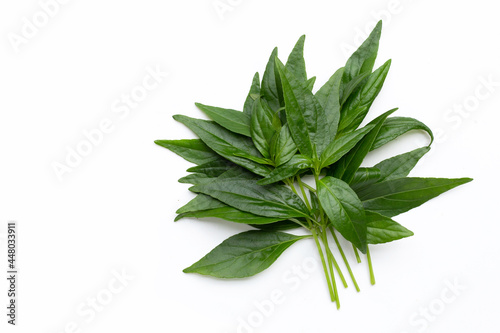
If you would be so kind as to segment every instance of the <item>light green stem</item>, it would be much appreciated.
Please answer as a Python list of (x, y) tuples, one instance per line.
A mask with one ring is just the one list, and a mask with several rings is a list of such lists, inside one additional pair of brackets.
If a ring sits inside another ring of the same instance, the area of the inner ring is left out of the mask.
[(348, 261), (343, 250), (339, 241), (332, 226), (330, 226), (330, 231), (333, 237), (341, 255), (351, 278), (355, 287), (358, 292), (360, 291), (360, 289), (355, 278)]
[(368, 246), (367, 249), (367, 259), (369, 268), (370, 276), (370, 281), (373, 286), (375, 283), (375, 278), (373, 269), (373, 265), (372, 264), (370, 252)]
[(361, 259), (357, 249), (354, 245), (352, 245), (353, 249), (354, 252), (356, 257), (357, 263), (361, 263)]
[(332, 285), (328, 271), (324, 256), (323, 251), (319, 242), (317, 234), (314, 228), (312, 228), (311, 231), (313, 235), (322, 263), (324, 271), (328, 286), (330, 294), (331, 301), (335, 303), (336, 299), (334, 292), (332, 288)]

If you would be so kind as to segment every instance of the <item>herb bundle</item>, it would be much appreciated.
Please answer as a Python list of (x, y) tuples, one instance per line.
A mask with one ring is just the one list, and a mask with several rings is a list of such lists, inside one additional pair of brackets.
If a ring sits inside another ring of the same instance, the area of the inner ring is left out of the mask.
[[(200, 139), (176, 140), (159, 140), (155, 142), (197, 165), (187, 170), (190, 174), (180, 179), (181, 183), (192, 184), (191, 191), (198, 195), (178, 210), (176, 220), (186, 217), (202, 218), (213, 217), (250, 225), (255, 229), (230, 237), (197, 262), (185, 269), (185, 273), (197, 273), (222, 278), (241, 278), (254, 275), (269, 267), (287, 248), (301, 239), (312, 238), (317, 246), (328, 286), (331, 300), (340, 306), (336, 280), (338, 276), (345, 288), (348, 284), (334, 255), (341, 256), (356, 290), (359, 288), (337, 234), (351, 243), (357, 261), (361, 262), (359, 251), (366, 255), (371, 283), (375, 284), (369, 246), (393, 241), (413, 235), (411, 231), (394, 221), (393, 217), (418, 206), (448, 190), (468, 182), (472, 179), (420, 178), (406, 177), (420, 158), (429, 151), (433, 138), (431, 130), (424, 123), (412, 118), (391, 116), (397, 109), (388, 110), (363, 127), (359, 128), (383, 85), (391, 64), (390, 59), (373, 72), (381, 31), (380, 21), (365, 42), (355, 51), (344, 66), (335, 72), (321, 88), (314, 93), (315, 77), (307, 77), (303, 53), (305, 35), (300, 38), (285, 63), (281, 62), (275, 47), (261, 79), (256, 72), (242, 112), (195, 103), (211, 120), (194, 119), (183, 115), (175, 115), (174, 119), (191, 129)], [(424, 130), (430, 137), (429, 145), (385, 160), (371, 167), (360, 167), (366, 155), (411, 130)], [(308, 231), (309, 236), (298, 236), (282, 231), (301, 227)], [(338, 250), (338, 254), (331, 249), (333, 242)]]

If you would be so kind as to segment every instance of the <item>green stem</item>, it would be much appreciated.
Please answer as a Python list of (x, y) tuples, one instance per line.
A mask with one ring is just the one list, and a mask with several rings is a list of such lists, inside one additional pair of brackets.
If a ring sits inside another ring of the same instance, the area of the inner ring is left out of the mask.
[(351, 278), (355, 287), (358, 292), (360, 291), (360, 289), (355, 278), (348, 261), (343, 250), (339, 241), (332, 226), (330, 226), (330, 231), (333, 237), (341, 255)]
[(297, 181), (299, 185), (300, 189), (305, 201), (306, 205), (311, 212), (311, 206), (305, 191), (300, 176), (297, 175)]
[(361, 259), (357, 249), (354, 245), (352, 245), (353, 249), (354, 252), (356, 257), (357, 263), (361, 263)]
[(324, 256), (323, 251), (319, 242), (317, 234), (314, 228), (312, 228), (311, 231), (313, 235), (316, 244), (322, 263), (324, 271), (328, 286), (331, 300), (332, 302), (336, 301), (330, 278), (326, 264)]
[(370, 274), (370, 281), (373, 286), (375, 283), (375, 278), (374, 274), (373, 269), (371, 258), (370, 252), (368, 246), (367, 249), (367, 258)]
[(327, 235), (326, 233), (326, 229), (327, 228), (323, 229), (323, 240), (326, 245), (327, 254), (328, 254), (332, 262), (336, 269), (343, 284), (344, 288), (347, 288), (348, 286), (344, 276), (331, 250), (328, 245)]

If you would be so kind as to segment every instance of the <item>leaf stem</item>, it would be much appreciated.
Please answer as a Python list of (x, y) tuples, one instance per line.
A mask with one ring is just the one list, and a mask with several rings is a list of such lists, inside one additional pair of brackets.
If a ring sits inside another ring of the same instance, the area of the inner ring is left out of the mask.
[(322, 248), (319, 242), (317, 234), (314, 228), (312, 228), (311, 231), (313, 235), (316, 244), (322, 263), (324, 271), (328, 286), (331, 300), (332, 302), (336, 301), (336, 297), (335, 297), (330, 278), (325, 260)]
[(358, 293), (360, 289), (355, 278), (348, 261), (343, 250), (339, 241), (332, 226), (330, 226), (330, 231), (333, 237), (341, 255), (348, 271), (352, 281)]
[(370, 281), (373, 286), (375, 283), (375, 278), (374, 274), (373, 269), (371, 258), (370, 252), (368, 246), (367, 249), (367, 258), (370, 274)]
[(357, 249), (354, 245), (353, 243), (352, 246), (352, 247), (356, 257), (357, 263), (361, 263), (361, 259), (359, 253)]
[[(339, 296), (336, 284), (334, 271), (332, 263), (333, 262), (336, 264), (336, 262), (329, 248), (328, 243), (326, 236), (326, 229), (323, 229), (322, 234), (323, 243), (325, 247), (325, 250), (327, 254), (329, 268), (331, 277), (334, 295), (337, 308), (339, 310), (340, 306)], [(345, 279), (342, 279), (344, 284), (344, 288), (345, 286), (346, 288)], [(338, 271), (338, 266), (339, 265), (335, 265), (337, 269)], [(340, 270), (339, 273), (341, 273)]]
[(311, 212), (311, 206), (308, 198), (304, 189), (303, 184), (299, 175), (296, 176), (296, 177), (302, 194), (304, 198), (306, 205)]

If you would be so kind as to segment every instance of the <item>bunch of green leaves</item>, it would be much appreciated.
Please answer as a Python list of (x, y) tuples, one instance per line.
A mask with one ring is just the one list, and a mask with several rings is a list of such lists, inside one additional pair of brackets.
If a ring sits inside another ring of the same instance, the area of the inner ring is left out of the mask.
[[(448, 190), (468, 182), (472, 179), (421, 178), (407, 177), (420, 158), (429, 151), (433, 138), (431, 130), (424, 123), (412, 118), (391, 116), (397, 109), (387, 111), (364, 126), (360, 127), (385, 80), (391, 64), (390, 60), (373, 71), (382, 27), (380, 21), (367, 39), (352, 55), (344, 66), (336, 71), (323, 86), (314, 92), (315, 77), (307, 77), (303, 52), (305, 36), (300, 37), (285, 63), (279, 60), (277, 47), (272, 51), (261, 81), (258, 72), (254, 77), (242, 111), (196, 104), (211, 120), (194, 119), (183, 115), (175, 115), (174, 119), (191, 129), (200, 139), (176, 140), (157, 140), (157, 144), (169, 149), (195, 165), (187, 170), (190, 174), (180, 179), (181, 183), (192, 184), (191, 191), (198, 195), (178, 210), (176, 220), (187, 217), (201, 218), (212, 217), (249, 225), (256, 229), (232, 236), (184, 271), (222, 278), (241, 278), (255, 275), (270, 266), (289, 246), (302, 239), (313, 238), (323, 265), (331, 300), (340, 306), (336, 282), (337, 273), (345, 288), (347, 283), (329, 245), (329, 240), (334, 240), (355, 287), (359, 288), (338, 238), (338, 233), (350, 243), (359, 263), (359, 251), (366, 255), (372, 284), (374, 279), (369, 246), (393, 241), (413, 235), (411, 231), (394, 221), (393, 217), (416, 207)], [(425, 130), (431, 139), (429, 145), (384, 160), (372, 167), (360, 167), (366, 155), (411, 130)], [(299, 236), (282, 231), (299, 227), (306, 229), (309, 235)]]

